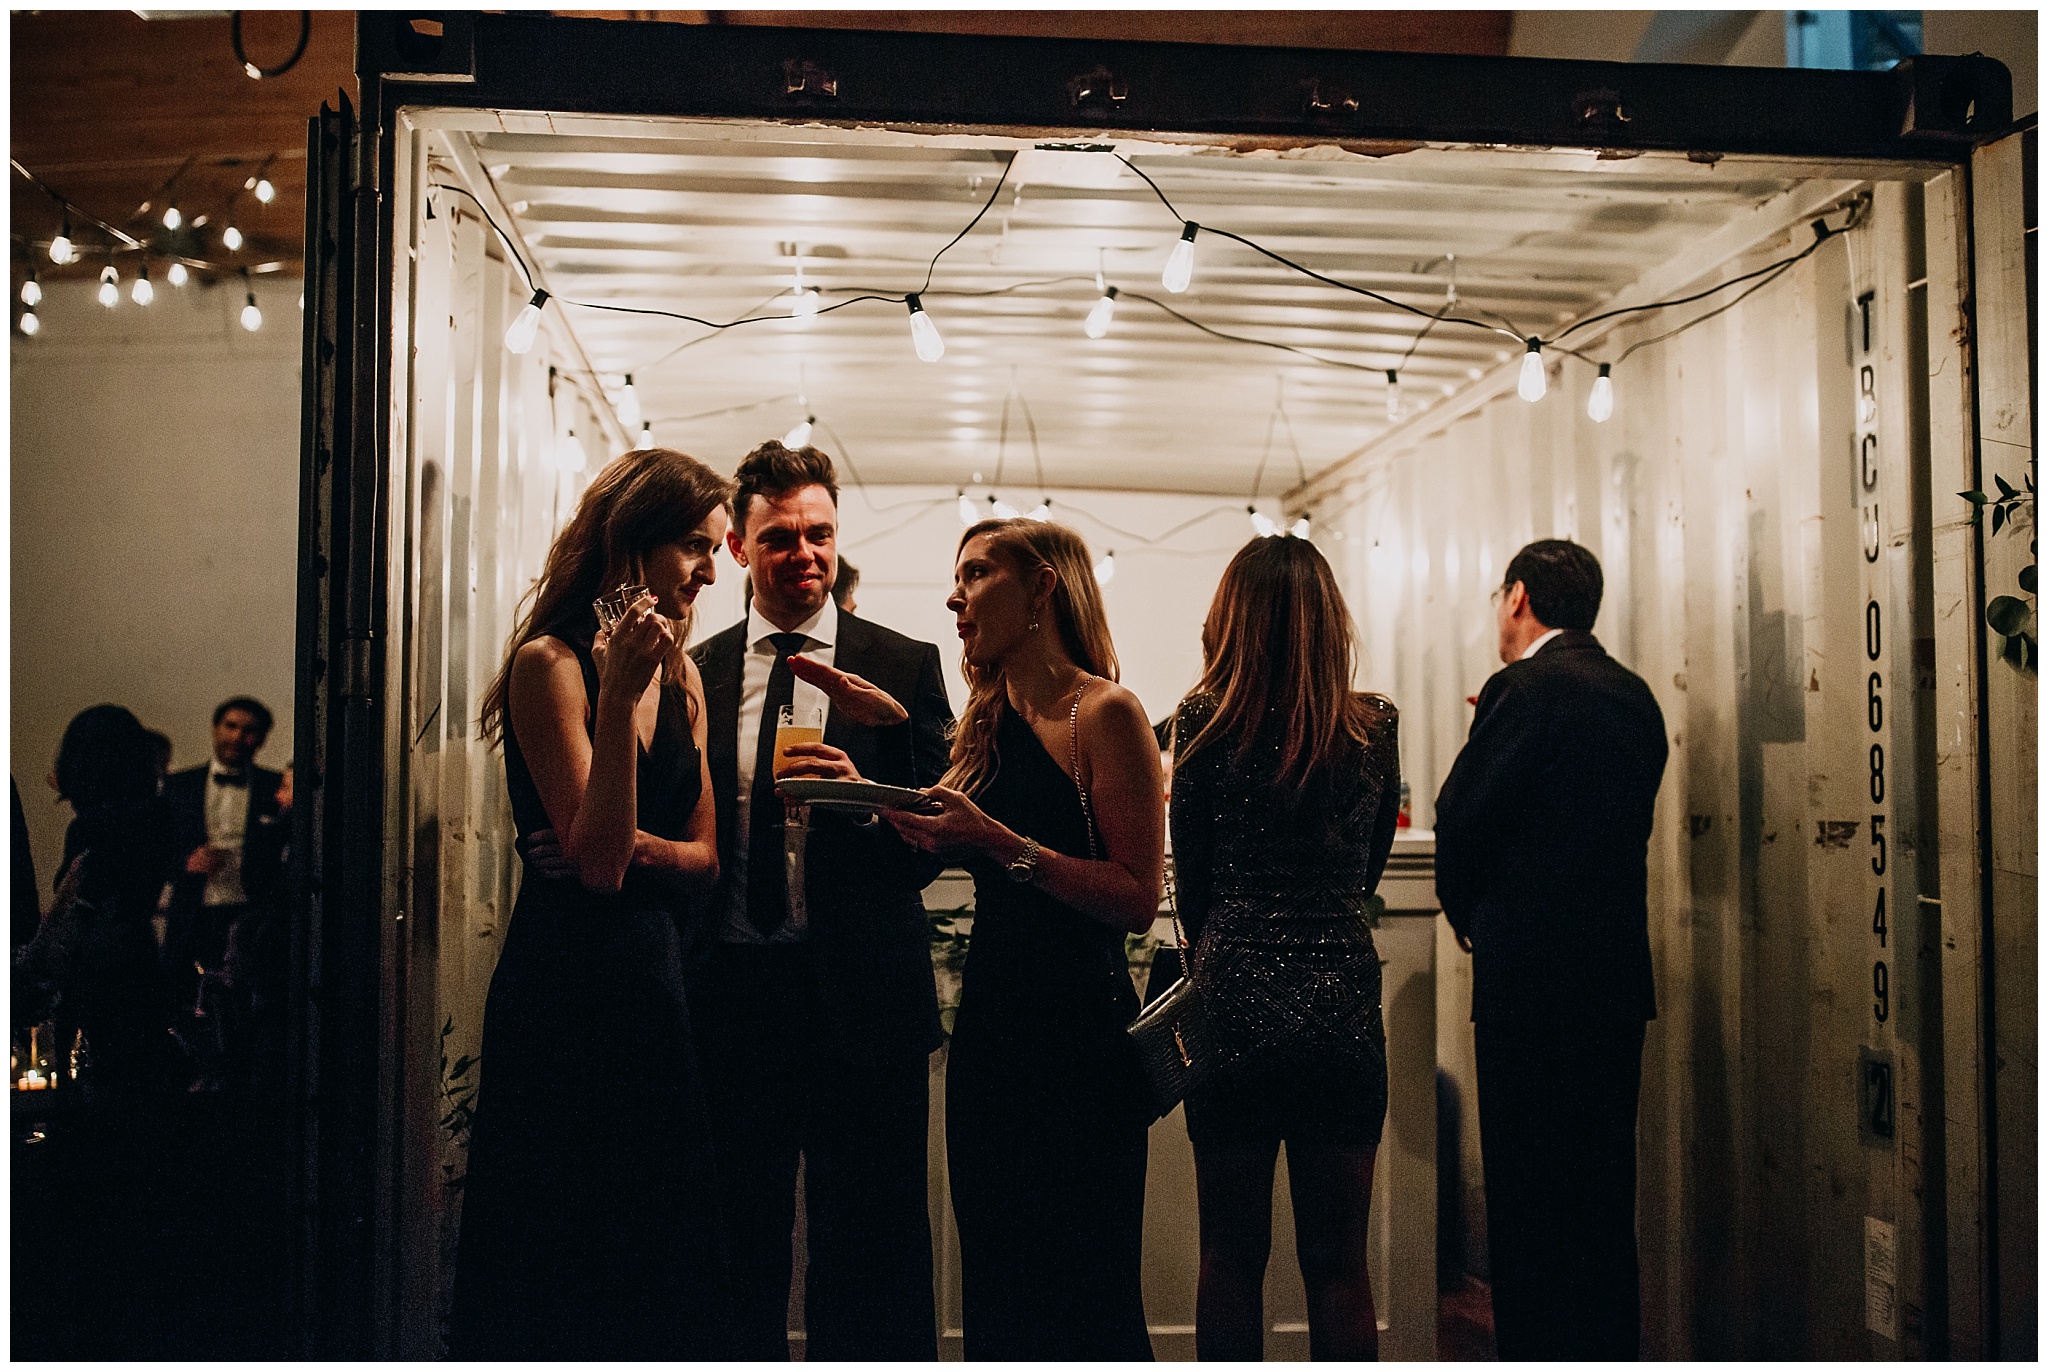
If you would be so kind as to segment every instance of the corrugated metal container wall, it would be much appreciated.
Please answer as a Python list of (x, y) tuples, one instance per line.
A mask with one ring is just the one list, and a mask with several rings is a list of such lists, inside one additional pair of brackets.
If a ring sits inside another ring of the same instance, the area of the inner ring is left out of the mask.
[[(1924, 199), (1952, 214), (1951, 188), (1880, 182), (1858, 225), (1730, 310), (1617, 366), (1614, 421), (1595, 425), (1584, 409), (1594, 370), (1572, 359), (1553, 365), (1550, 400), (1529, 406), (1509, 391), (1374, 462), (1329, 506), (1363, 646), (1361, 681), (1404, 706), (1404, 762), (1419, 826), (1466, 736), (1473, 697), (1498, 664), (1490, 596), (1515, 550), (1537, 537), (1573, 537), (1599, 554), (1608, 582), (1597, 635), (1657, 693), (1672, 745), (1649, 862), (1660, 1013), (1647, 1042), (1640, 1146), (1646, 1354), (1673, 1357), (1909, 1357), (1927, 1348), (1923, 1169), (1940, 1170), (1940, 1110), (1923, 1130), (1925, 1033), (1938, 1013), (1934, 932), (1918, 897), (1937, 891), (1917, 801), (1931, 782), (1932, 630), (1929, 623)], [(1440, 1059), (1473, 1102), (1468, 973), (1441, 1005)], [(1607, 358), (1672, 326), (1658, 316), (1616, 331), (1597, 352)], [(1702, 285), (1734, 277), (1787, 252), (1782, 239), (1726, 264)], [(1479, 1189), (1476, 1141), (1467, 1146), (1467, 1196)]]

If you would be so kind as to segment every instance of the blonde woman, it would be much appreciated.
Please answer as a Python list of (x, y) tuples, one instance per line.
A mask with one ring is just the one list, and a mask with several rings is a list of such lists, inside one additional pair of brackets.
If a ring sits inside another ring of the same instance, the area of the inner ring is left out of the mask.
[(1149, 1107), (1124, 1030), (1139, 1009), (1126, 965), (1124, 938), (1153, 924), (1160, 896), (1165, 831), (1157, 744), (1137, 698), (1116, 683), (1117, 664), (1087, 547), (1074, 532), (1053, 523), (1018, 519), (982, 522), (965, 531), (948, 608), (956, 615), (970, 697), (955, 734), (950, 771), (930, 792), (944, 807), (932, 818), (891, 812), (889, 819), (914, 845), (956, 854), (975, 876), (976, 916), (947, 1071), (947, 1154), (962, 1253), (965, 1354), (974, 1360), (1150, 1359), (1140, 1285), (1140, 1251)]
[[(507, 787), (526, 868), (487, 999), (451, 1324), (451, 1353), (468, 1359), (710, 1359), (728, 1355), (730, 1313), (714, 1186), (711, 1137), (684, 991), (680, 930), (718, 876), (713, 800), (704, 762), (705, 718), (701, 680), (682, 647), (696, 596), (715, 579), (714, 557), (727, 525), (731, 483), (682, 452), (644, 448), (613, 461), (592, 483), (553, 548), (482, 711), (485, 735), (503, 737)], [(647, 588), (598, 649), (593, 600), (628, 584)]]

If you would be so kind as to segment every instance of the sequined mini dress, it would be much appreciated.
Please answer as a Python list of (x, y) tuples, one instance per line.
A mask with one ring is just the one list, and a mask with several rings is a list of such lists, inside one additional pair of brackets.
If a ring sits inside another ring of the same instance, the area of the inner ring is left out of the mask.
[[(1299, 796), (1275, 781), (1286, 720), (1268, 717), (1248, 758), (1240, 763), (1233, 740), (1216, 739), (1174, 766), (1170, 813), (1178, 910), (1194, 949), (1191, 974), (1203, 997), (1218, 1055), (1217, 1069), (1185, 1100), (1189, 1136), (1197, 1148), (1272, 1141), (1375, 1147), (1380, 1139), (1388, 1100), (1380, 962), (1364, 912), (1386, 865), (1395, 831), (1400, 783), (1395, 708), (1382, 697), (1368, 696), (1368, 741), (1313, 778)], [(1213, 699), (1197, 696), (1182, 704), (1175, 738), (1190, 740), (1215, 709)]]

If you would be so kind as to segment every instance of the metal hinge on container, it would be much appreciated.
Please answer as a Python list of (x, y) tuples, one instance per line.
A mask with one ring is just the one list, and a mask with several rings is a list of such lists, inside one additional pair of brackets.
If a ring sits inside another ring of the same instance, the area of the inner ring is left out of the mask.
[(381, 144), (379, 130), (363, 130), (352, 137), (350, 148), (350, 191), (359, 191), (367, 187), (374, 191), (379, 189), (378, 176)]

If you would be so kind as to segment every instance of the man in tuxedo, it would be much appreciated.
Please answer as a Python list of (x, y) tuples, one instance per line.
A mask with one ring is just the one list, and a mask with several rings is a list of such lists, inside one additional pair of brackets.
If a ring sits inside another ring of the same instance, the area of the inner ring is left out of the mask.
[(1636, 1125), (1645, 1025), (1656, 1013), (1647, 925), (1647, 845), (1668, 748), (1661, 713), (1646, 683), (1608, 656), (1591, 633), (1603, 592), (1600, 566), (1590, 551), (1563, 539), (1527, 545), (1509, 564), (1495, 599), (1502, 667), (1482, 689), (1468, 740), (1436, 800), (1436, 884), (1442, 907), (1474, 962), (1473, 1012), (1496, 1337), (1502, 1359), (1613, 1359), (1638, 1357), (1640, 1306), (1635, 1225)]
[[(795, 749), (805, 774), (915, 787), (933, 784), (947, 766), (949, 711), (937, 649), (862, 620), (833, 604), (837, 485), (828, 455), (768, 442), (741, 462), (729, 547), (753, 584), (746, 618), (691, 650), (702, 672), (722, 874), (691, 961), (690, 995), (712, 1112), (741, 1358), (785, 1359), (798, 1159), (804, 1162), (808, 1255), (805, 1289), (807, 1360), (933, 1360), (937, 1355), (927, 1208), (928, 1055), (942, 1042), (921, 892), (939, 869), (872, 818), (814, 810), (809, 819), (803, 898), (793, 914), (784, 859), (785, 809), (770, 773), (779, 706), (824, 708), (824, 743)], [(883, 713), (856, 698), (870, 685), (891, 697)]]
[(170, 774), (163, 791), (173, 813), (179, 851), (186, 855), (173, 881), (164, 953), (176, 1027), (197, 1061), (196, 1089), (219, 1089), (242, 1046), (235, 1039), (235, 968), (230, 965), (230, 947), (253, 942), (253, 922), (269, 914), (265, 901), (277, 883), (281, 826), (289, 821), (279, 804), (281, 775), (254, 763), (272, 728), (271, 710), (254, 698), (238, 695), (219, 704), (213, 715), (213, 758), (208, 764)]

